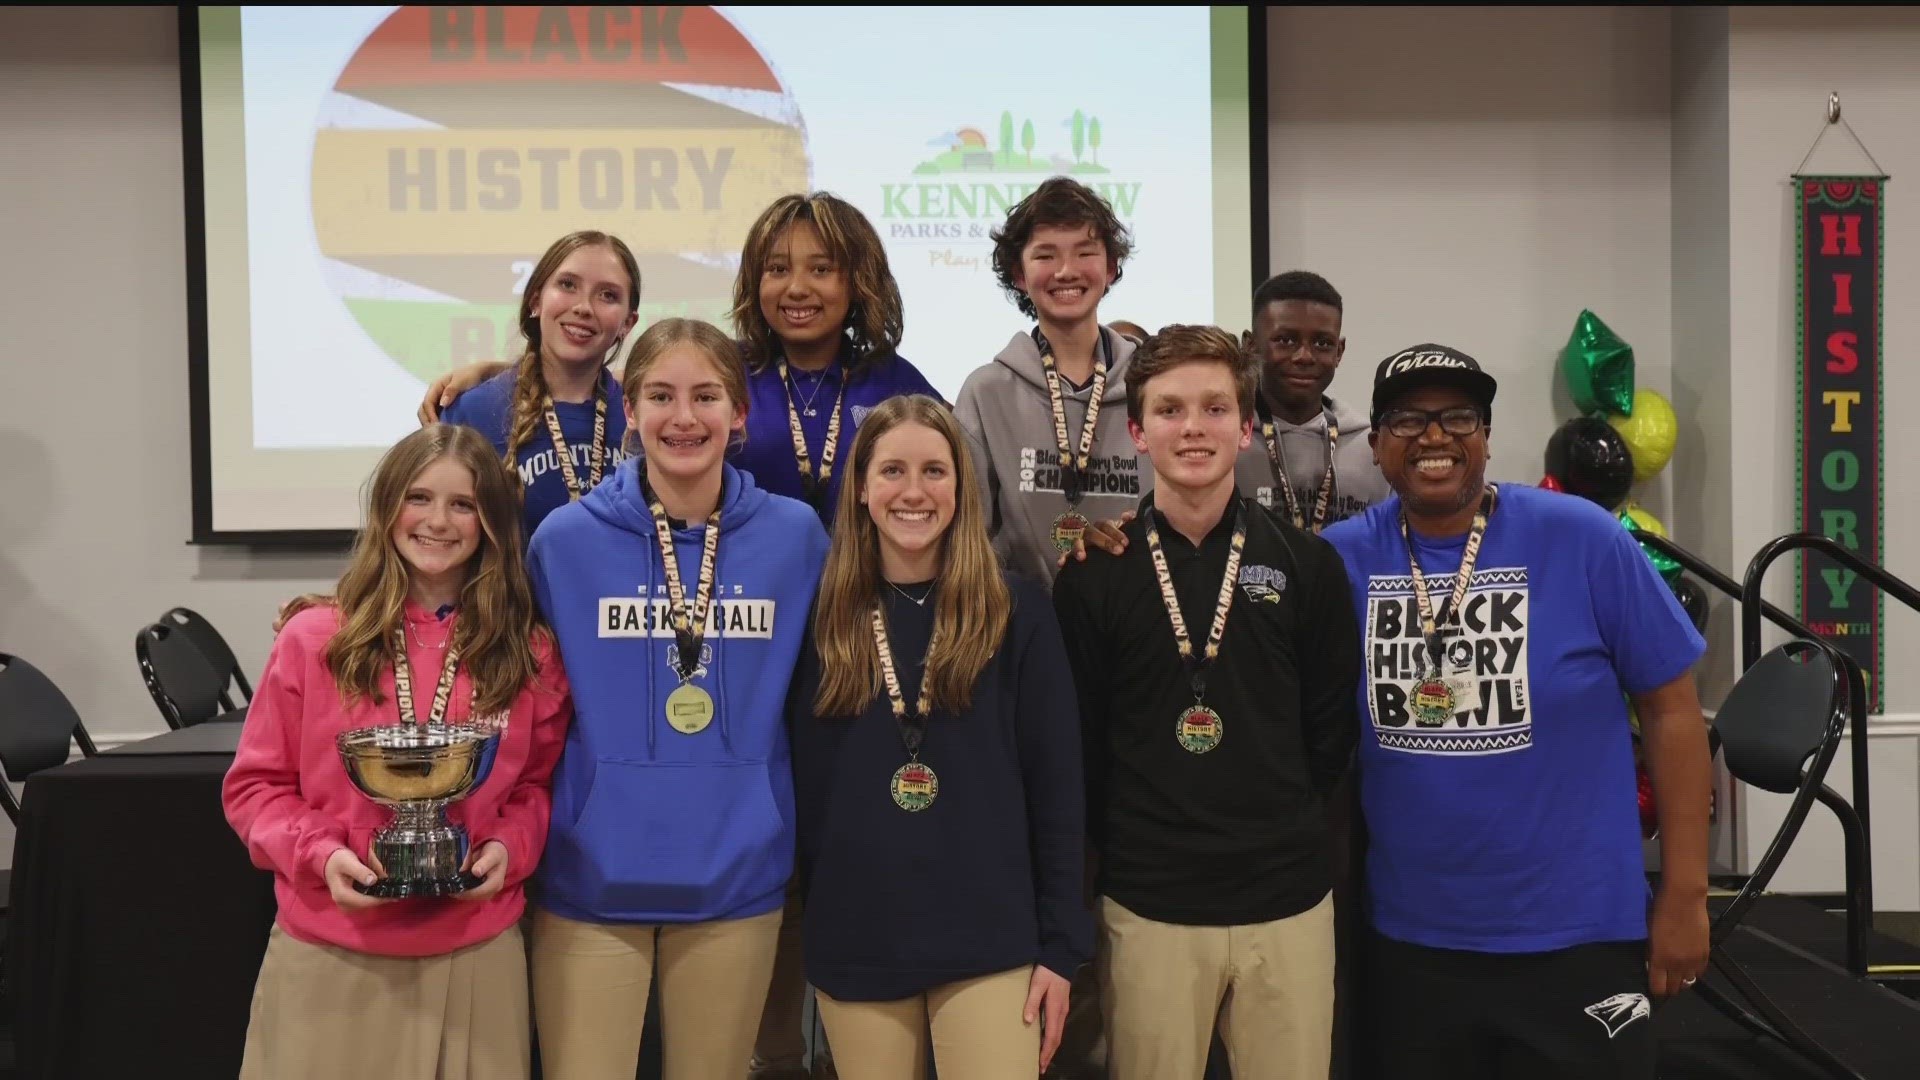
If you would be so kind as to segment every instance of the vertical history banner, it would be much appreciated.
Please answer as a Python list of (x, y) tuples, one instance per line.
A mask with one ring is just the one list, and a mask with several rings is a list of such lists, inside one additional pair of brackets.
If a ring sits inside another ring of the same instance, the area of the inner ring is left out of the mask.
[[(1884, 177), (1796, 177), (1799, 293), (1799, 496), (1801, 529), (1831, 538), (1869, 562), (1882, 563), (1882, 357), (1881, 353)], [(1806, 552), (1799, 565), (1799, 616), (1809, 627), (1857, 660), (1869, 678), (1870, 712), (1882, 712), (1884, 642), (1879, 590), (1854, 572), (1817, 553)]]

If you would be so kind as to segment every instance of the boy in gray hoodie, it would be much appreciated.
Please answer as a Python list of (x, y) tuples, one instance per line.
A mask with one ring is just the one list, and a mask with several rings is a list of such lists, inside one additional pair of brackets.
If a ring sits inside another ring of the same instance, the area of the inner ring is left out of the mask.
[(1344, 352), (1342, 297), (1328, 281), (1313, 272), (1293, 270), (1268, 279), (1254, 294), (1255, 323), (1248, 340), (1250, 359), (1261, 371), (1254, 441), (1240, 456), (1235, 473), (1240, 490), (1299, 527), (1317, 534), (1323, 527), (1360, 513), (1391, 494), (1368, 445), (1369, 419), (1367, 412), (1326, 395)]
[(1098, 322), (1098, 304), (1120, 277), (1131, 239), (1107, 202), (1093, 190), (1069, 178), (1056, 175), (1012, 208), (1005, 223), (994, 230), (993, 266), (999, 282), (1020, 310), (1038, 323), (1032, 331), (1015, 334), (994, 361), (972, 372), (959, 393), (955, 413), (968, 435), (981, 474), (994, 547), (1005, 566), (1050, 586), (1059, 558), (1090, 522), (1120, 517), (1151, 487), (1151, 465), (1135, 448), (1126, 427), (1124, 372), (1135, 343)]

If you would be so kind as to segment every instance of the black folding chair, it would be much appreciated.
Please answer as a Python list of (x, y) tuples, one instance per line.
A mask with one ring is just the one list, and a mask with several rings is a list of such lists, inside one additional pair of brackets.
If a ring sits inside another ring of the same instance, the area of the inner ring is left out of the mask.
[[(65, 763), (75, 742), (85, 757), (95, 756), (96, 748), (68, 697), (45, 675), (24, 659), (0, 652), (0, 806), (17, 828), (21, 808), (10, 787), (38, 772)], [(11, 869), (0, 871), (0, 944), (5, 942), (4, 917), (10, 916)], [(11, 1016), (9, 987), (0, 981), (0, 1005), (7, 1005), (6, 1015)]]
[(84, 756), (95, 756), (96, 748), (68, 697), (45, 675), (24, 659), (0, 652), (0, 766), (8, 783), (0, 783), (0, 802), (11, 820), (17, 823), (20, 806), (11, 791), (10, 783), (23, 783), (30, 775), (65, 762), (75, 742)]
[(238, 688), (240, 699), (237, 703), (230, 695), (228, 682), (223, 682), (219, 699), (224, 711), (231, 711), (250, 702), (252, 689), (231, 648), (219, 631), (206, 619), (193, 610), (183, 607), (175, 607), (165, 613), (158, 622), (178, 628), (198, 647), (217, 671)]
[(222, 698), (227, 678), (183, 630), (169, 623), (153, 623), (143, 628), (136, 636), (136, 655), (147, 689), (170, 728), (177, 729), (201, 723), (223, 713)]
[[(1694, 988), (1706, 1002), (1733, 1020), (1792, 1049), (1828, 1075), (1846, 1080), (1861, 1080), (1858, 1075), (1789, 1018), (1760, 988), (1725, 946), (1753, 904), (1764, 893), (1802, 827), (1815, 799), (1836, 813), (1846, 838), (1848, 891), (1865, 888), (1867, 854), (1860, 819), (1848, 802), (1823, 784), (1853, 711), (1860, 682), (1852, 661), (1824, 640), (1791, 641), (1770, 651), (1743, 673), (1715, 717), (1714, 730), (1729, 772), (1735, 779), (1769, 792), (1794, 796), (1771, 843), (1730, 903), (1712, 923), (1710, 963), (1752, 1007), (1752, 1011), (1703, 978)], [(1866, 900), (1849, 896), (1854, 907)]]

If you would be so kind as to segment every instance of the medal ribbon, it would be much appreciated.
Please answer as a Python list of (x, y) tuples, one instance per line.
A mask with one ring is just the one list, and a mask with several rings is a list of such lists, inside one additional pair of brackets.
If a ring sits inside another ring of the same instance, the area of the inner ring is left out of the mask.
[(846, 381), (843, 375), (832, 409), (822, 450), (819, 474), (816, 480), (813, 474), (810, 456), (807, 448), (799, 414), (794, 403), (794, 395), (787, 360), (781, 359), (778, 367), (786, 400), (794, 449), (803, 488), (809, 497), (824, 489), (831, 475), (838, 443)]
[[(392, 649), (396, 702), (400, 718), (404, 725), (415, 727), (418, 723), (413, 701), (410, 666), (407, 656), (406, 635), (403, 616), (402, 626), (395, 628)], [(427, 720), (427, 725), (439, 725), (443, 723), (453, 688), (459, 657), (459, 648), (449, 642), (446, 656)]]
[(696, 595), (692, 603), (688, 604), (679, 572), (668, 515), (649, 485), (646, 490), (663, 561), (670, 602), (669, 620), (675, 634), (679, 657), (676, 674), (684, 683), (698, 667), (699, 654), (708, 622), (714, 581), (721, 510), (717, 504), (706, 523)]
[(1196, 656), (1186, 628), (1151, 508), (1144, 515), (1145, 533), (1164, 605), (1170, 617), (1178, 651), (1189, 670), (1196, 703), (1200, 702), (1204, 693), (1205, 669), (1218, 656), (1229, 611), (1231, 607), (1246, 539), (1246, 521), (1244, 512), (1236, 504), (1234, 525), (1225, 569), (1208, 638), (1201, 655)]
[(1463, 605), (1492, 511), (1497, 499), (1497, 484), (1486, 487), (1466, 540), (1453, 589), (1437, 616), (1433, 611), (1424, 575), (1419, 566), (1403, 505), (1400, 517), (1401, 532), (1407, 549), (1430, 678), (1445, 678), (1439, 630)]
[(1276, 485), (1282, 491), (1289, 519), (1295, 526), (1318, 534), (1326, 522), (1334, 491), (1335, 479), (1334, 461), (1339, 431), (1330, 402), (1323, 398), (1323, 403), (1328, 446), (1326, 466), (1310, 525), (1304, 518), (1288, 472), (1283, 443), (1274, 423), (1270, 418), (1263, 421), (1261, 427)]
[[(930, 680), (926, 676), (927, 664), (923, 664), (922, 682), (914, 708), (910, 713), (899, 683), (880, 605), (876, 605), (871, 611), (871, 623), (884, 681), (893, 714), (900, 728), (902, 739), (911, 761), (917, 762), (919, 750), (924, 741), (927, 720), (931, 712)], [(929, 641), (926, 658), (930, 662), (938, 643), (937, 630)]]
[(1039, 338), (1042, 366), (1046, 381), (1056, 444), (1061, 460), (1063, 492), (1070, 503), (1077, 505), (1084, 493), (1084, 473), (1089, 468), (1093, 443), (1110, 365), (1102, 331), (1077, 453), (1069, 437), (1064, 405), (1063, 377), (1059, 373), (1050, 345), (1044, 338)]
[(564, 482), (569, 495), (569, 501), (576, 501), (602, 481), (606, 454), (606, 430), (607, 398), (603, 380), (596, 381), (594, 398), (595, 418), (589, 459), (590, 463), (588, 479), (584, 486), (579, 483), (570, 450), (565, 440), (552, 397), (548, 395), (545, 400), (544, 419), (558, 456)]

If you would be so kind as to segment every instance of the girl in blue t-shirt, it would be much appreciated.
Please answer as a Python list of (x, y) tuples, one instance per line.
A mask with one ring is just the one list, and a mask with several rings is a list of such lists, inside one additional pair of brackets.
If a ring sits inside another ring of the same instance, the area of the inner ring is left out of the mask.
[(617, 384), (606, 365), (636, 323), (641, 281), (637, 262), (625, 243), (608, 233), (578, 230), (554, 242), (534, 267), (519, 305), (518, 324), (527, 346), (518, 361), (504, 371), (489, 365), (491, 377), (449, 405), (439, 419), (471, 426), (484, 433), (521, 477), (524, 488), (524, 514), (529, 537), (549, 512), (591, 491), (625, 456), (621, 446), (626, 427)]
[(733, 462), (769, 491), (806, 500), (831, 527), (845, 456), (859, 423), (873, 407), (890, 397), (917, 393), (941, 399), (919, 370), (896, 353), (903, 329), (902, 300), (878, 233), (858, 208), (828, 192), (783, 195), (763, 211), (749, 231), (734, 284), (732, 316), (747, 365), (751, 405), (746, 443)]

